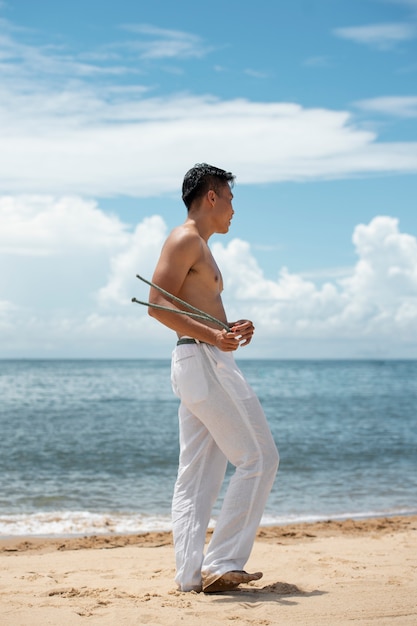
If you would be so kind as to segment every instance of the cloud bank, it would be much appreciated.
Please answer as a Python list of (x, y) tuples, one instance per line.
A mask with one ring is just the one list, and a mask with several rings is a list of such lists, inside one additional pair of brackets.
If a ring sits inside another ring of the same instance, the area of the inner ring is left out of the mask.
[(362, 100), (355, 103), (355, 106), (363, 110), (400, 118), (417, 118), (417, 96), (381, 96), (381, 97)]
[(388, 50), (392, 48), (400, 42), (410, 40), (416, 37), (417, 31), (414, 25), (408, 22), (399, 22), (397, 23), (381, 23), (349, 27), (344, 27), (335, 29), (334, 34), (339, 37), (353, 41), (356, 43), (366, 44), (381, 50)]
[[(0, 344), (3, 357), (41, 356), (48, 357), (76, 356), (135, 357), (169, 356), (173, 341), (172, 333), (147, 316), (146, 309), (130, 303), (132, 295), (147, 300), (147, 289), (134, 276), (138, 273), (150, 277), (167, 233), (167, 226), (159, 215), (149, 216), (133, 228), (104, 213), (96, 203), (73, 197), (27, 197), (0, 198), (0, 256), (7, 271), (0, 276)], [(398, 220), (389, 216), (376, 216), (367, 224), (358, 224), (353, 232), (352, 241), (358, 261), (345, 277), (324, 282), (309, 280), (285, 267), (277, 268), (276, 280), (266, 278), (249, 243), (235, 238), (227, 245), (214, 243), (213, 252), (222, 271), (225, 285), (224, 299), (230, 320), (247, 317), (255, 321), (256, 337), (252, 346), (238, 356), (277, 358), (320, 356), (337, 358), (348, 357), (417, 357), (417, 239), (400, 231)]]
[[(143, 25), (130, 25), (132, 40), (107, 45), (100, 49), (75, 53), (49, 45), (37, 45), (20, 41), (23, 36), (3, 21), (3, 33), (0, 39), (0, 182), (1, 193), (24, 194), (82, 195), (92, 197), (123, 195), (134, 197), (160, 196), (177, 190), (177, 182), (190, 165), (201, 160), (201, 146), (205, 146), (205, 160), (218, 163), (220, 153), (228, 169), (239, 172), (239, 184), (318, 180), (384, 173), (411, 173), (417, 171), (417, 142), (381, 142), (375, 133), (358, 125), (349, 111), (305, 107), (293, 102), (258, 102), (241, 98), (223, 99), (212, 95), (172, 94), (156, 97), (153, 85), (147, 84), (146, 63), (168, 58), (198, 57), (210, 52), (199, 38), (180, 31), (171, 31)], [(340, 36), (350, 36), (351, 30), (342, 30)], [(416, 105), (409, 101), (407, 111)]]
[[(165, 99), (142, 99), (120, 104), (93, 101), (90, 93), (66, 94), (66, 99), (49, 97), (30, 98), (31, 105), (23, 96), (12, 111), (0, 111), (2, 150), (0, 154), (0, 186), (9, 193), (73, 193), (98, 197), (122, 194), (133, 196), (156, 196), (176, 190), (178, 180), (191, 164), (201, 159), (201, 146), (205, 145), (205, 159), (217, 163), (219, 153), (228, 167), (240, 173), (240, 184), (341, 178), (364, 174), (387, 172), (409, 173), (417, 171), (417, 142), (378, 143), (375, 133), (357, 127), (347, 112), (322, 109), (307, 109), (292, 103), (259, 103), (242, 100), (223, 101), (212, 97), (173, 97)], [(50, 110), (43, 111), (46, 101)], [(10, 101), (5, 93), (2, 101)]]

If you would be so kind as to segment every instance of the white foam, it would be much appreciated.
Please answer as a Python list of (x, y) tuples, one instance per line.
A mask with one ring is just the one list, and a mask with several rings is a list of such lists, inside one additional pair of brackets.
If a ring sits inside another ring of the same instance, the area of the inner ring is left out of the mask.
[(31, 514), (18, 514), (6, 516), (0, 516), (0, 536), (59, 536), (105, 534), (120, 534), (141, 533), (153, 531), (171, 531), (171, 521), (169, 516), (150, 515), (113, 513), (103, 514), (79, 511), (58, 512), (43, 512)]
[(402, 508), (400, 509), (389, 509), (379, 510), (342, 512), (335, 514), (289, 514), (284, 516), (264, 515), (261, 522), (261, 526), (277, 526), (294, 523), (311, 523), (330, 520), (333, 521), (340, 521), (349, 519), (358, 520), (385, 517), (417, 515), (417, 508), (412, 508), (408, 509)]
[[(95, 513), (83, 511), (57, 511), (55, 512), (43, 512), (28, 514), (0, 515), (0, 537), (21, 536), (70, 536), (108, 534), (137, 534), (156, 531), (172, 531), (171, 519), (169, 515), (147, 515), (136, 513)], [(377, 510), (362, 512), (346, 512), (338, 514), (297, 514), (277, 515), (265, 514), (261, 521), (261, 526), (279, 526), (291, 523), (315, 522), (328, 520), (365, 519), (376, 517), (391, 517), (397, 515), (417, 515), (417, 509), (406, 509)], [(210, 527), (215, 526), (215, 520), (211, 520)]]

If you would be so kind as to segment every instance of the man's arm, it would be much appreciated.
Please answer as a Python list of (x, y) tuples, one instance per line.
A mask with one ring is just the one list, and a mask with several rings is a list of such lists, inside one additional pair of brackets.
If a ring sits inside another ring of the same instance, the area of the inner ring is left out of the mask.
[[(192, 233), (178, 229), (169, 236), (162, 250), (161, 255), (154, 272), (152, 282), (175, 296), (179, 297), (183, 285), (190, 271), (201, 256), (201, 243), (200, 238)], [(181, 335), (187, 335), (206, 343), (212, 344), (224, 351), (233, 351), (239, 347), (238, 332), (228, 332), (216, 328), (212, 328), (204, 323), (184, 315), (163, 311), (149, 307), (148, 311), (150, 315), (169, 328)], [(150, 303), (171, 308), (175, 310), (181, 310), (179, 306), (174, 303), (166, 296), (154, 288), (151, 288), (149, 298)]]

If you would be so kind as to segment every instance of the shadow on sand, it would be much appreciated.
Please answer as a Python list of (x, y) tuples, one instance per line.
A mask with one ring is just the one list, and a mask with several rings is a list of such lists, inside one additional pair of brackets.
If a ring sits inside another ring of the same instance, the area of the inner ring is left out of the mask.
[(277, 602), (281, 604), (292, 605), (297, 604), (297, 600), (291, 598), (319, 596), (328, 592), (316, 590), (308, 592), (302, 590), (296, 585), (283, 582), (276, 582), (259, 588), (250, 586), (242, 587), (232, 591), (215, 594), (209, 594), (216, 597), (216, 601), (220, 603), (236, 602), (237, 601), (244, 604), (251, 604), (263, 602)]

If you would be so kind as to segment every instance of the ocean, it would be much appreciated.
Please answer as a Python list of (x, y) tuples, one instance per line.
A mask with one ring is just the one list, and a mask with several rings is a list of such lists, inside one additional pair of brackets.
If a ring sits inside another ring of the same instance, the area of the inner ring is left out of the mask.
[[(169, 360), (0, 360), (0, 535), (69, 535), (140, 532), (170, 529), (170, 507), (178, 460), (178, 399), (171, 393)], [(417, 514), (417, 361), (312, 361), (238, 360), (238, 364), (261, 400), (280, 453), (280, 468), (262, 520), (263, 526), (289, 522)], [(213, 524), (219, 511), (219, 502), (213, 510)]]

